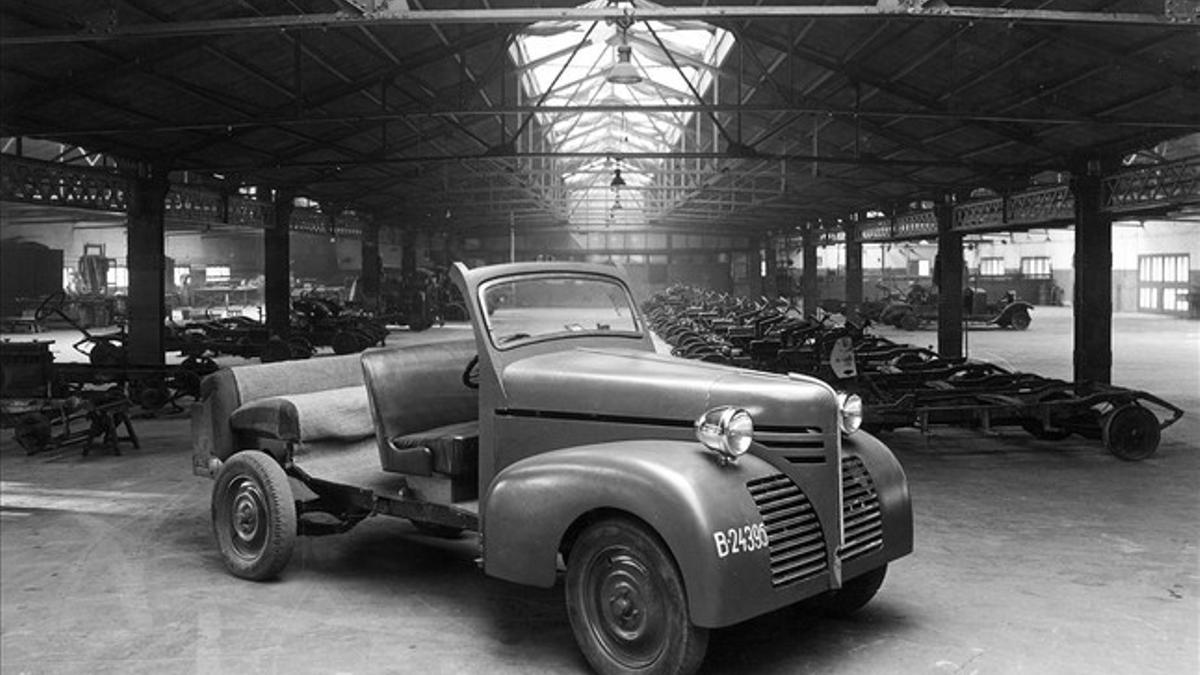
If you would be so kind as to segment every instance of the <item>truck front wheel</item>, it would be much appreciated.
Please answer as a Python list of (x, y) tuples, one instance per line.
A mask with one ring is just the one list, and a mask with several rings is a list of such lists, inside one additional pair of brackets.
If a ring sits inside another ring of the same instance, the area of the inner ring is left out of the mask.
[(252, 580), (264, 580), (277, 577), (290, 560), (298, 530), (295, 504), (287, 475), (273, 458), (260, 451), (248, 450), (234, 454), (223, 466), (217, 477), (212, 497), (212, 516), (215, 538), (227, 569), (236, 576)]
[(826, 595), (822, 599), (820, 604), (825, 613), (837, 617), (848, 617), (866, 605), (876, 594), (883, 582), (887, 571), (886, 564), (845, 582), (841, 588)]
[(673, 557), (655, 534), (639, 523), (625, 519), (609, 519), (595, 523), (582, 532), (569, 552), (566, 580), (566, 600), (569, 618), (577, 643), (590, 664), (598, 673), (692, 673), (699, 667), (707, 647), (708, 631), (691, 624), (685, 590)]

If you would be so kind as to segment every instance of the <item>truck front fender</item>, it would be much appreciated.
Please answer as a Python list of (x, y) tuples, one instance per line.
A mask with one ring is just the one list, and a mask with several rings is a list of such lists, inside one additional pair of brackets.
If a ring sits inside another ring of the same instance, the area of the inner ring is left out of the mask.
[(1011, 324), (1013, 315), (1022, 311), (1028, 314), (1034, 309), (1033, 305), (1027, 302), (1018, 300), (1011, 303), (1003, 307), (998, 315), (990, 322), (998, 325), (1005, 326)]
[(883, 546), (875, 552), (843, 564), (844, 577), (850, 579), (912, 552), (913, 548), (913, 519), (911, 501), (906, 475), (898, 460), (887, 446), (869, 433), (861, 431), (843, 439), (842, 444), (843, 456), (860, 458), (871, 477), (879, 499), (883, 532)]
[(763, 521), (746, 487), (747, 481), (777, 473), (768, 463), (747, 453), (735, 463), (723, 465), (697, 442), (674, 440), (634, 440), (581, 446), (538, 454), (507, 467), (493, 480), (481, 507), (486, 574), (522, 584), (549, 587), (555, 583), (559, 548), (572, 525), (591, 514), (619, 511), (641, 520), (656, 532), (674, 556), (688, 593), (692, 621), (699, 626), (717, 627), (734, 623), (795, 601), (794, 593), (775, 593), (771, 585), (769, 551), (765, 548), (736, 552), (721, 549), (715, 542), (731, 529), (752, 526)]

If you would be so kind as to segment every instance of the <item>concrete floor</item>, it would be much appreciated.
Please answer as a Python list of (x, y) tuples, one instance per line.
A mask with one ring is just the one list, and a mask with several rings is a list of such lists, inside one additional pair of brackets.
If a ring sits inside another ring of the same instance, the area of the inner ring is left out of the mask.
[[(0, 671), (6, 673), (278, 672), (285, 673), (552, 673), (585, 671), (566, 622), (561, 589), (530, 589), (488, 579), (474, 568), (474, 542), (424, 538), (403, 521), (375, 518), (343, 536), (301, 540), (283, 581), (263, 585), (241, 581), (225, 573), (213, 545), (208, 517), (210, 481), (192, 476), (186, 417), (137, 420), (142, 449), (81, 457), (78, 447), (27, 457), (6, 431), (0, 444)], [(907, 469), (914, 501), (917, 550), (894, 565), (877, 599), (853, 620), (827, 620), (793, 608), (713, 633), (704, 673), (1198, 673), (1200, 664), (1200, 322), (1119, 314), (1114, 349), (1116, 383), (1150, 390), (1188, 410), (1184, 420), (1165, 432), (1159, 454), (1140, 464), (1121, 463), (1092, 441), (1038, 442), (1015, 430), (998, 436), (948, 429), (929, 436), (905, 430), (885, 435)], [(1045, 375), (1068, 376), (1071, 366), (1069, 309), (1037, 308), (1029, 332), (979, 331), (969, 334), (970, 354)], [(461, 326), (393, 336), (392, 343), (463, 335)], [(899, 334), (918, 345), (934, 342), (933, 332)]]

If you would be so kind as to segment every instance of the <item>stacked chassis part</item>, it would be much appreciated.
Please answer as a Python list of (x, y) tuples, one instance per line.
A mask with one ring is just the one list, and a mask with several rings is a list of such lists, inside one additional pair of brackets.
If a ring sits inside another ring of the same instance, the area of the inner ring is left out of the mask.
[[(673, 287), (649, 299), (645, 310), (653, 328), (672, 348), (673, 354), (773, 372), (800, 372), (821, 377), (840, 390), (859, 394), (864, 400), (864, 428), (882, 430), (911, 426), (926, 431), (935, 424), (985, 429), (1018, 426), (1038, 439), (1056, 441), (1074, 435), (1101, 440), (1107, 449), (1121, 459), (1133, 461), (1149, 458), (1158, 448), (1162, 431), (1182, 417), (1182, 409), (1148, 392), (1092, 382), (1071, 382), (1011, 371), (994, 364), (966, 359), (946, 359), (927, 349), (899, 343), (868, 333), (864, 327), (850, 322), (834, 325), (830, 320), (805, 317), (788, 305), (764, 300), (750, 301), (685, 287)], [(850, 343), (854, 361), (850, 372), (836, 366), (838, 341)]]
[(205, 319), (168, 325), (166, 348), (197, 358), (226, 354), (247, 358), (258, 358), (265, 362), (307, 358), (313, 355), (318, 347), (331, 347), (337, 355), (358, 352), (373, 346), (385, 344), (388, 330), (381, 320), (355, 310), (348, 310), (335, 301), (313, 296), (298, 298), (293, 302), (290, 330), (286, 336), (273, 335), (264, 323), (244, 316)]

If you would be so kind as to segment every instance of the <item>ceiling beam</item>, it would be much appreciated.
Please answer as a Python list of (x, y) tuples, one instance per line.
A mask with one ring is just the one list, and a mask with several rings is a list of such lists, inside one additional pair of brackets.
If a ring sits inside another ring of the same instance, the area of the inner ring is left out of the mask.
[(177, 22), (168, 24), (146, 23), (89, 27), (85, 30), (66, 32), (42, 31), (0, 37), (0, 48), (138, 39), (168, 39), (184, 36), (304, 30), (327, 30), (350, 29), (360, 26), (422, 26), (448, 24), (522, 25), (546, 21), (614, 21), (620, 19), (665, 21), (702, 20), (713, 22), (748, 20), (774, 21), (800, 19), (973, 22), (1144, 27), (1172, 31), (1197, 29), (1194, 23), (1162, 14), (1015, 9), (1000, 9), (993, 7), (963, 7), (921, 8), (902, 3), (888, 3), (883, 5), (825, 6), (723, 6), (620, 8), (602, 7), (438, 10), (395, 9), (371, 14), (342, 12), (315, 14), (281, 15)]
[[(450, 162), (466, 162), (482, 160), (550, 158), (567, 158), (608, 159), (619, 154), (622, 159), (739, 159), (722, 152), (584, 152), (529, 151), (525, 152), (497, 152), (484, 155), (431, 155), (370, 159), (365, 162), (347, 161), (294, 161), (287, 165), (288, 169), (355, 168), (365, 164), (380, 165)], [(854, 157), (832, 155), (768, 154), (764, 153), (753, 156), (755, 160), (849, 165), (960, 168), (976, 171), (1023, 171), (1034, 172), (1056, 168), (1066, 170), (1066, 166), (1054, 162), (1042, 163), (972, 163), (901, 159), (885, 159), (866, 155)], [(259, 169), (263, 167), (244, 165), (190, 165), (182, 161), (176, 167), (185, 170), (228, 173)]]
[[(491, 108), (461, 107), (440, 108), (422, 103), (417, 108), (399, 109), (370, 114), (281, 116), (266, 115), (249, 120), (242, 117), (191, 122), (166, 122), (154, 125), (54, 128), (27, 124), (18, 128), (11, 122), (13, 135), (66, 137), (130, 133), (134, 134), (171, 133), (187, 131), (233, 131), (269, 127), (345, 124), (358, 125), (410, 119), (438, 117), (486, 117), (540, 114), (575, 114), (589, 112), (608, 114), (629, 113), (720, 113), (817, 115), (834, 117), (888, 120), (915, 119), (1002, 123), (1053, 126), (1089, 125), (1094, 126), (1164, 128), (1192, 130), (1197, 126), (1194, 115), (1165, 119), (1138, 117), (1121, 118), (1105, 116), (1073, 114), (1053, 115), (1012, 114), (995, 111), (955, 111), (880, 109), (868, 109), (816, 104), (649, 104), (631, 105), (609, 104), (586, 104), (563, 106), (497, 105)], [(360, 127), (354, 134), (365, 132)]]

